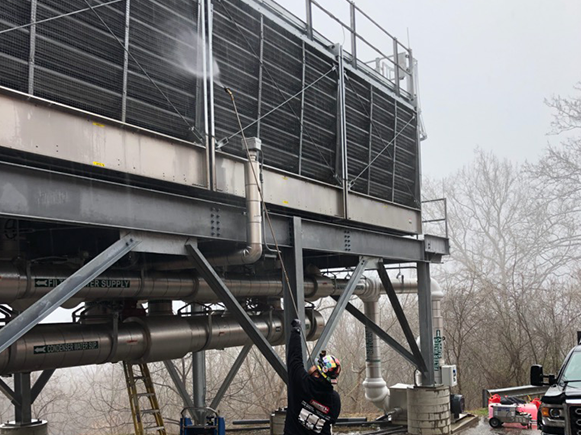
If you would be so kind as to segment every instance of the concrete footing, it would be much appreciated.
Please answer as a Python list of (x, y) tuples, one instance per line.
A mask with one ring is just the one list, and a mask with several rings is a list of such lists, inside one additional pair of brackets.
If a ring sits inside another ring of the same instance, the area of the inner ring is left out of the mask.
[(437, 387), (418, 387), (408, 390), (407, 402), (408, 414), (408, 433), (414, 435), (446, 435), (451, 433), (450, 392), (448, 386), (439, 386)]
[(24, 425), (11, 422), (6, 423), (0, 425), (0, 435), (48, 435), (48, 422), (43, 420), (38, 420), (28, 424)]

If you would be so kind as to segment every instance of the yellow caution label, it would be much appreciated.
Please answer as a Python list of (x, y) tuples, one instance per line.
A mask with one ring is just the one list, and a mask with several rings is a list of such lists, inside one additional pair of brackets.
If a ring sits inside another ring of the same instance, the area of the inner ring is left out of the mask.
[(285, 200), (286, 201), (281, 201), (284, 203), (282, 204), (288, 205), (289, 203), (289, 202)]
[(105, 167), (105, 164), (100, 162), (94, 161), (93, 160), (93, 165), (101, 167)]
[(101, 123), (95, 122), (91, 123), (95, 126), (100, 127), (104, 127), (105, 125)]

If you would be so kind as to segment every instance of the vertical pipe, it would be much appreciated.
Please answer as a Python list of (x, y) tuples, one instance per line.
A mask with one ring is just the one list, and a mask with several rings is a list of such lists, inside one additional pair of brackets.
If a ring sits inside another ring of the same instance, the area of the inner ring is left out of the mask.
[(393, 38), (393, 43), (394, 69), (395, 91), (396, 95), (400, 96), (400, 71), (398, 54), (398, 50), (399, 50), (397, 38)]
[(212, 0), (208, 0), (206, 4), (207, 10), (207, 20), (208, 48), (207, 53), (208, 59), (207, 63), (208, 71), (208, 81), (209, 99), (208, 103), (209, 117), (210, 139), (209, 143), (210, 147), (210, 190), (216, 190), (216, 184), (215, 137), (215, 129), (214, 96), (214, 70), (213, 66), (214, 62), (213, 53), (213, 4)]
[(349, 0), (350, 6), (350, 21), (351, 39), (352, 61), (352, 66), (357, 69), (357, 44), (356, 21), (356, 8), (355, 4), (353, 0)]
[(393, 145), (392, 180), (392, 199), (391, 197), (392, 202), (395, 202), (395, 190), (396, 168), (397, 144), (397, 138), (398, 134), (397, 130), (398, 124), (398, 103), (397, 99), (394, 99), (394, 132)]
[[(370, 85), (370, 99), (369, 122), (369, 128), (368, 132), (369, 136), (368, 149), (368, 164), (370, 164), (372, 160), (372, 153), (373, 125), (374, 91), (374, 86)], [(371, 189), (370, 190), (371, 184), (371, 174), (372, 168), (371, 164), (368, 168), (367, 181), (367, 194), (370, 195)]]
[(35, 63), (36, 39), (36, 32), (37, 10), (37, 0), (31, 0), (31, 6), (30, 21), (32, 24), (30, 27), (29, 55), (28, 85), (28, 93), (32, 95), (34, 94), (34, 85)]
[(212, 153), (210, 147), (209, 133), (208, 94), (208, 79), (207, 56), (207, 44), (206, 21), (206, 14), (207, 10), (206, 5), (206, 1), (212, 1), (210, 0), (199, 0), (199, 20), (200, 28), (198, 29), (198, 33), (201, 37), (202, 54), (201, 58), (202, 64), (202, 82), (203, 104), (204, 136), (206, 152), (207, 185), (209, 190), (212, 190), (213, 186), (213, 180)]
[[(379, 337), (372, 332), (368, 327), (365, 327), (366, 365), (366, 377), (363, 383), (366, 399), (371, 402), (379, 409), (387, 412), (390, 407), (390, 392), (384, 379), (381, 372), (381, 357), (379, 345)], [(364, 302), (364, 313), (371, 321), (377, 324), (379, 323), (379, 304), (377, 299)]]
[(125, 24), (124, 47), (123, 69), (122, 88), (122, 98), (121, 117), (121, 121), (126, 123), (127, 102), (128, 80), (129, 52), (129, 46), (130, 14), (130, 0), (126, 0), (125, 17)]
[(303, 89), (301, 96), (300, 121), (299, 149), (298, 175), (302, 175), (302, 156), (304, 137), (304, 115), (305, 99), (305, 95), (306, 91), (304, 90), (305, 86), (306, 76), (306, 46), (304, 41), (302, 41), (302, 72), (301, 89)]
[(305, 0), (306, 4), (306, 7), (307, 33), (308, 38), (312, 40), (313, 38), (313, 32), (312, 11), (312, 4), (311, 0)]
[(413, 58), (412, 50), (408, 48), (409, 64), (409, 69), (408, 74), (409, 72), (408, 81), (408, 91), (414, 104), (417, 109), (418, 106), (418, 102), (416, 97), (415, 84), (416, 75), (414, 59)]
[[(306, 325), (305, 318), (304, 283), (302, 237), (302, 222), (300, 217), (295, 216), (292, 223), (293, 245), (292, 251), (288, 250), (284, 251), (286, 271), (290, 282), (290, 287), (285, 276), (282, 277), (283, 283), (284, 314), (285, 328), (285, 339), (288, 346), (290, 330), (288, 326), (294, 317), (300, 319), (303, 329)], [(306, 363), (307, 359), (306, 349), (303, 348), (303, 362)]]
[(419, 311), (420, 341), (421, 351), (427, 366), (427, 372), (423, 373), (421, 378), (423, 386), (429, 386), (434, 385), (434, 347), (432, 317), (432, 302), (430, 282), (429, 262), (417, 262), (418, 288), (418, 301)]
[(31, 408), (32, 404), (31, 387), (31, 381), (30, 372), (26, 373), (20, 373), (14, 374), (14, 379), (15, 393), (20, 400), (20, 403), (15, 405), (15, 419), (16, 423), (27, 424), (31, 423), (32, 419), (32, 412)]
[[(198, 408), (202, 408), (206, 407), (206, 374), (205, 351), (192, 352), (192, 369), (193, 391), (193, 399), (194, 407)], [(196, 415), (197, 419), (196, 424), (205, 424), (205, 412), (196, 411)], [(195, 303), (192, 307), (192, 313), (198, 313), (203, 311), (203, 307)]]
[(259, 60), (258, 83), (258, 90), (257, 113), (257, 130), (256, 137), (260, 138), (261, 121), (262, 111), (262, 104), (263, 82), (263, 73), (264, 51), (264, 17), (261, 13), (260, 18), (260, 31), (259, 54)]
[(345, 90), (343, 49), (341, 45), (337, 45), (338, 69), (338, 90), (337, 94), (338, 116), (339, 127), (338, 130), (337, 147), (339, 152), (343, 192), (343, 215), (344, 219), (349, 219), (348, 200), (349, 183), (348, 182), (348, 163), (347, 142), (346, 123)]

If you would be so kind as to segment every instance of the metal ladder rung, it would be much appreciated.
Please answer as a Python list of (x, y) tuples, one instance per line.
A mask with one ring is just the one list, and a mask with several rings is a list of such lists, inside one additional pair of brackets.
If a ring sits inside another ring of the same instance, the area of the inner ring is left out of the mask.
[(136, 396), (141, 397), (150, 397), (155, 396), (155, 393), (137, 393)]
[(144, 414), (153, 414), (162, 412), (158, 409), (149, 409), (145, 410), (141, 410), (141, 413)]

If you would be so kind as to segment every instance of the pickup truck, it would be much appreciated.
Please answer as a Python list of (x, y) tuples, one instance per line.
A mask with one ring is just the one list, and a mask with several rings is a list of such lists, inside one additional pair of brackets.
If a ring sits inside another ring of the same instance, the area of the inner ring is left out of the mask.
[(544, 434), (569, 435), (581, 435), (581, 345), (577, 345), (570, 351), (557, 375), (544, 375), (542, 365), (535, 365), (531, 366), (530, 378), (531, 384), (537, 386), (550, 386), (542, 398), (538, 414), (538, 427)]

